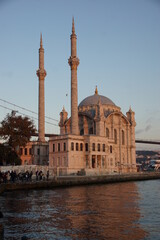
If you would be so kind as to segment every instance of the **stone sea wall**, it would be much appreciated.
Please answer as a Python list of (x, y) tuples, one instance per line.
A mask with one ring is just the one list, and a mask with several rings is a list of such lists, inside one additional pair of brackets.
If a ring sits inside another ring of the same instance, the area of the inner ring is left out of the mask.
[(104, 176), (73, 176), (59, 177), (55, 177), (54, 179), (47, 181), (42, 181), (22, 182), (10, 183), (4, 184), (0, 184), (0, 194), (4, 193), (6, 191), (24, 190), (35, 189), (49, 189), (59, 187), (65, 187), (82, 185), (95, 184), (103, 184), (114, 183), (132, 181), (151, 180), (156, 179), (160, 179), (160, 172), (148, 172), (150, 173), (145, 173), (125, 174), (103, 175)]

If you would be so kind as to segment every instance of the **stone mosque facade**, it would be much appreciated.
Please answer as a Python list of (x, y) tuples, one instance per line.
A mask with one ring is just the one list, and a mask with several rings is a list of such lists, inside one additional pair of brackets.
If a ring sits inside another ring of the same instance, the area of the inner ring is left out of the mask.
[(127, 173), (136, 172), (135, 134), (135, 128), (136, 124), (135, 119), (135, 114), (131, 109), (131, 107), (125, 116), (121, 111), (120, 107), (117, 106), (108, 98), (99, 94), (97, 86), (93, 95), (87, 97), (78, 104), (78, 98), (77, 91), (78, 93), (77, 80), (77, 69), (79, 64), (79, 60), (77, 56), (77, 38), (74, 25), (74, 18), (72, 24), (71, 45), (71, 55), (68, 61), (71, 71), (71, 116), (69, 118), (64, 106), (60, 114), (60, 119), (59, 123), (60, 131), (60, 135), (50, 137), (49, 142), (49, 167), (55, 169), (58, 175), (75, 174), (84, 174), (88, 175), (101, 174), (106, 174), (115, 172), (122, 173)]

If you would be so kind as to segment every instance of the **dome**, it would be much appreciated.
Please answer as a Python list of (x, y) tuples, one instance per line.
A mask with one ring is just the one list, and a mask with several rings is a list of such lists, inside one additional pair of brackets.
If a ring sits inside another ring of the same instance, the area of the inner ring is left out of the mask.
[(99, 101), (100, 101), (102, 105), (109, 105), (116, 106), (110, 99), (104, 96), (98, 94), (97, 88), (96, 87), (95, 94), (87, 97), (83, 100), (81, 102), (79, 105), (79, 107), (86, 106), (97, 105)]

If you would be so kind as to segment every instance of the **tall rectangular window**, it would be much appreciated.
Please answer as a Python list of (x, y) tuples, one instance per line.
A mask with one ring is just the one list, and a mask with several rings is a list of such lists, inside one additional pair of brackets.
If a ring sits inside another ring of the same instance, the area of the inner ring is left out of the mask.
[(95, 143), (92, 143), (92, 151), (95, 151)]
[(74, 151), (74, 142), (71, 142), (71, 150)]
[(100, 151), (100, 144), (98, 144), (98, 151)]
[(110, 153), (112, 153), (112, 146), (110, 146)]
[(125, 145), (125, 137), (124, 130), (122, 130), (122, 145)]
[(78, 143), (76, 143), (76, 151), (78, 151), (79, 150), (78, 145)]
[(41, 149), (37, 148), (37, 155), (40, 155), (40, 150)]
[(25, 155), (27, 155), (27, 148), (25, 148)]
[(103, 144), (103, 152), (105, 152), (105, 144)]
[(88, 151), (88, 143), (86, 143), (85, 146), (85, 151)]
[(53, 152), (55, 152), (55, 144), (53, 144)]
[(80, 151), (83, 151), (83, 143), (80, 143)]
[(63, 146), (63, 150), (66, 151), (66, 143), (64, 142)]
[(60, 152), (60, 143), (58, 143), (58, 152)]

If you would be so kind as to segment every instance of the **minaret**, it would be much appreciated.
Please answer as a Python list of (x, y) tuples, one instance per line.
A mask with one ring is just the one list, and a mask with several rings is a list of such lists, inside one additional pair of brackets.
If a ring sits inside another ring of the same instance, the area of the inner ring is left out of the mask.
[(47, 73), (46, 72), (44, 68), (44, 50), (42, 42), (42, 33), (40, 39), (39, 57), (39, 69), (37, 71), (37, 75), (39, 79), (39, 101), (38, 118), (38, 141), (43, 142), (45, 142), (45, 103), (44, 86), (44, 81)]
[(76, 45), (77, 37), (75, 33), (74, 21), (74, 17), (72, 20), (72, 33), (70, 38), (71, 40), (71, 55), (68, 61), (69, 64), (71, 68), (71, 133), (77, 135), (79, 134), (78, 117), (78, 106), (77, 81), (77, 68), (79, 64), (79, 60), (77, 57), (77, 50)]

